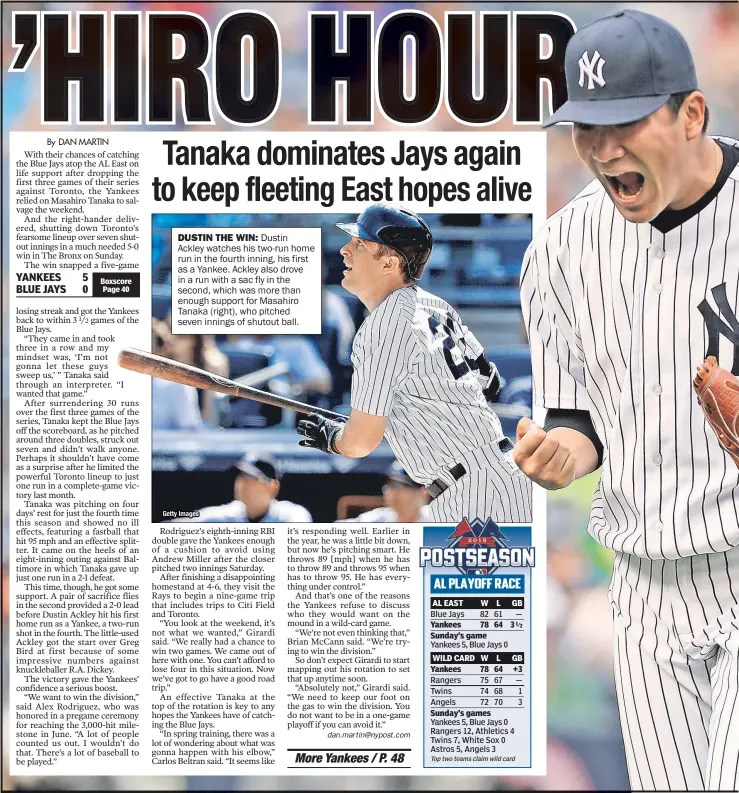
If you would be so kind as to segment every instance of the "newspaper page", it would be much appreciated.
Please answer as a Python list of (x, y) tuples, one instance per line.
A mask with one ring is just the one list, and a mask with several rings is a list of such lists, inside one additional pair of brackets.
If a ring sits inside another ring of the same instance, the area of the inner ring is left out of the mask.
[[(513, 462), (520, 421), (544, 416), (532, 405), (531, 358), (520, 306), (519, 282), (525, 250), (547, 217), (547, 138), (539, 124), (565, 100), (564, 50), (577, 24), (555, 6), (510, 12), (505, 6), (306, 4), (48, 4), (3, 5), (4, 133), (6, 509), (3, 540), (8, 621), (5, 761), (11, 777), (206, 776), (526, 776), (546, 773), (547, 607), (545, 494)], [(597, 64), (587, 63), (589, 79), (600, 80)]]

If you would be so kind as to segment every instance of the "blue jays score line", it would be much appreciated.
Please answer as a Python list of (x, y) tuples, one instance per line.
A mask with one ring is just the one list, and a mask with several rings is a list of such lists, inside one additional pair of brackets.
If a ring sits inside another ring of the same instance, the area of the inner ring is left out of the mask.
[(419, 549), (419, 563), (421, 567), (454, 567), (462, 569), (476, 568), (521, 567), (535, 567), (535, 548), (530, 546), (514, 547), (490, 547), (481, 545), (477, 547), (448, 547), (444, 548), (423, 546)]

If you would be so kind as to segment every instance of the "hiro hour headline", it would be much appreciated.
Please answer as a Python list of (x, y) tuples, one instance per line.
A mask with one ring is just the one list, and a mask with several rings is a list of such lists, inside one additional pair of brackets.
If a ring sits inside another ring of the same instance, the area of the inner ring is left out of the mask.
[[(212, 124), (257, 125), (267, 122), (279, 109), (283, 80), (283, 48), (278, 24), (267, 13), (248, 9), (234, 11), (211, 23), (191, 12), (14, 12), (11, 39), (16, 52), (9, 72), (24, 72), (34, 64), (39, 76), (42, 124)], [(548, 101), (550, 112), (565, 101), (564, 51), (576, 27), (567, 16), (556, 12), (446, 11), (442, 24), (424, 11), (409, 9), (381, 15), (377, 11), (306, 12), (306, 59), (307, 123), (372, 125), (376, 108), (388, 121), (402, 125), (422, 124), (433, 118), (444, 103), (450, 115), (463, 124), (490, 125), (511, 110), (514, 123), (537, 124), (542, 120), (542, 105)]]

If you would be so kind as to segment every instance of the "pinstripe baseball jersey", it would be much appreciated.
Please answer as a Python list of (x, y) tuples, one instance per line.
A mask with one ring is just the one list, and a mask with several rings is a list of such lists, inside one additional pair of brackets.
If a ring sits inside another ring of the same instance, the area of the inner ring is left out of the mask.
[[(430, 484), (444, 469), (466, 459), (468, 468), (490, 466), (499, 470), (507, 484), (498, 483), (498, 489), (505, 494), (513, 477), (519, 483), (516, 467), (497, 451), (497, 442), (504, 437), (499, 419), (487, 402), (472, 364), (484, 351), (479, 342), (463, 323), (458, 313), (445, 301), (413, 285), (396, 290), (368, 315), (355, 337), (352, 354), (354, 370), (351, 391), (351, 408), (387, 419), (385, 436), (398, 460), (413, 479), (422, 484)], [(509, 499), (521, 501), (516, 512), (520, 517), (530, 512), (527, 489), (521, 483)], [(481, 449), (478, 463), (469, 456), (471, 451)], [(481, 452), (492, 446), (496, 447), (496, 457)]]
[(599, 542), (618, 551), (649, 558), (675, 559), (696, 554), (724, 551), (739, 544), (739, 478), (736, 465), (722, 448), (696, 400), (691, 384), (698, 365), (704, 361), (712, 336), (725, 369), (731, 367), (735, 348), (730, 339), (739, 311), (739, 151), (739, 141), (718, 137), (725, 161), (714, 187), (694, 205), (678, 212), (667, 210), (650, 223), (630, 223), (620, 214), (597, 179), (548, 221), (529, 246), (522, 269), (521, 298), (531, 346), (535, 404), (548, 408), (588, 409), (605, 450), (602, 473), (591, 511), (589, 531)]

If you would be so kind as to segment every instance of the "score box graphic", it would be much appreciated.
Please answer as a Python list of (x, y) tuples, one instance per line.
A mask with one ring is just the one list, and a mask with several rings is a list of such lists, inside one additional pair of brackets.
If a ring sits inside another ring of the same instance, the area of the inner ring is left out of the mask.
[(424, 768), (493, 768), (502, 770), (528, 768), (532, 765), (531, 717), (531, 569), (535, 563), (535, 550), (531, 545), (530, 526), (497, 526), (493, 521), (463, 521), (456, 527), (424, 527), (424, 542), (418, 556), (423, 569), (424, 639)]

